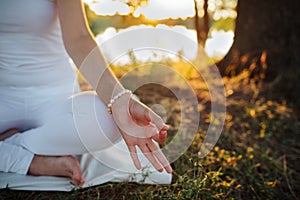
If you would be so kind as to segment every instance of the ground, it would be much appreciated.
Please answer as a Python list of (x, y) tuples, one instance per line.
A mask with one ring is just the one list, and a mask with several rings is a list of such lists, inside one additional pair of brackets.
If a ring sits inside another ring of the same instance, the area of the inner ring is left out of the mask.
[[(248, 69), (233, 78), (223, 77), (227, 96), (227, 111), (225, 124), (220, 138), (210, 153), (204, 158), (199, 157), (199, 150), (211, 118), (210, 113), (211, 102), (209, 92), (205, 84), (197, 73), (189, 70), (189, 64), (183, 61), (169, 62), (168, 65), (177, 69), (190, 84), (196, 93), (199, 103), (198, 108), (201, 114), (198, 130), (192, 144), (184, 154), (172, 164), (174, 169), (172, 185), (143, 185), (131, 183), (109, 183), (85, 189), (69, 192), (53, 192), (15, 191), (8, 189), (0, 190), (0, 199), (138, 199), (295, 199), (300, 198), (300, 174), (299, 167), (300, 146), (297, 142), (300, 130), (299, 113), (294, 113), (295, 104), (282, 98), (270, 96), (267, 91), (270, 86), (257, 76), (252, 76)], [(167, 116), (167, 122), (171, 127), (169, 132), (170, 140), (176, 135), (180, 121), (180, 106), (175, 96), (170, 90), (181, 87), (178, 81), (174, 81), (172, 89), (153, 84), (144, 85), (135, 92), (146, 105), (159, 104), (164, 105), (167, 111), (173, 114)], [(144, 77), (143, 71), (131, 72), (128, 80), (138, 80)], [(116, 67), (112, 67), (119, 77), (129, 69)], [(88, 85), (81, 81), (81, 86), (84, 90), (89, 89)], [(191, 117), (187, 123), (192, 123), (195, 119)], [(165, 79), (169, 82), (173, 79)]]

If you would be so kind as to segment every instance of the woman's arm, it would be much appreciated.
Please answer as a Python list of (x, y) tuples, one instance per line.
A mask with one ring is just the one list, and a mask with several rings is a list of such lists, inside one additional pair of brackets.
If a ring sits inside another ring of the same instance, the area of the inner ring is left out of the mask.
[[(84, 8), (81, 0), (57, 0), (58, 10), (64, 43), (66, 50), (75, 63), (80, 72), (90, 84), (104, 103), (107, 105), (112, 97), (125, 89), (112, 72), (107, 63), (87, 25)], [(114, 120), (115, 120), (127, 145), (135, 165), (139, 170), (141, 166), (135, 149), (137, 145), (155, 168), (160, 171), (165, 168), (170, 174), (172, 170), (167, 160), (159, 148), (154, 144), (153, 139), (161, 143), (165, 141), (168, 128), (164, 123), (162, 119), (151, 110), (140, 102), (132, 98), (128, 99), (128, 95), (122, 95), (112, 106)], [(136, 125), (138, 120), (143, 126)]]
[(84, 9), (83, 4), (80, 0), (58, 0), (58, 9), (62, 32), (64, 44), (67, 51), (70, 56), (71, 57), (81, 73), (90, 84), (97, 93), (103, 102), (107, 105), (112, 96), (120, 92), (125, 89), (116, 78), (110, 69), (101, 51), (98, 47), (96, 42), (86, 22), (86, 17)]

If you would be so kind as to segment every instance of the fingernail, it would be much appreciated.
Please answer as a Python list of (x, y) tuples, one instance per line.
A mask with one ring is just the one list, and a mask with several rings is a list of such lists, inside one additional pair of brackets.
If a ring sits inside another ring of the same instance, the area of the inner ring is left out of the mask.
[(169, 125), (165, 124), (164, 125), (163, 129), (166, 130), (170, 129), (169, 128)]
[(159, 133), (163, 134), (167, 134), (167, 131), (162, 131)]
[(170, 174), (171, 174), (173, 170), (171, 166), (168, 166), (168, 168), (167, 172)]

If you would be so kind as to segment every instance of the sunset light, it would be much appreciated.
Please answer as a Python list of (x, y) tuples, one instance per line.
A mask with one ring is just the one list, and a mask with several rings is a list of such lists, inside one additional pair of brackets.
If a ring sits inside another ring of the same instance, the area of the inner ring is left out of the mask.
[[(156, 0), (151, 0), (144, 6), (140, 7), (134, 12), (134, 16), (138, 16), (142, 14), (149, 19), (154, 20), (164, 19), (171, 18), (183, 18), (190, 17), (194, 16), (194, 4), (193, 0), (166, 0), (162, 1)], [(100, 15), (113, 15), (117, 13), (121, 15), (125, 15), (130, 12), (130, 8), (126, 4), (121, 1), (102, 0), (96, 1), (89, 0), (85, 0), (86, 4), (87, 2), (95, 12)], [(171, 6), (172, 9), (170, 9), (170, 4)]]
[[(144, 21), (147, 22), (148, 26), (153, 24), (152, 22), (156, 23), (156, 20), (179, 19), (185, 19), (194, 17), (195, 13), (194, 2), (193, 0), (166, 0), (162, 1), (156, 0), (150, 0), (144, 5), (139, 7), (135, 10), (133, 10), (123, 1), (100, 0), (96, 1), (90, 0), (85, 1), (96, 14), (103, 16), (128, 15), (131, 11), (134, 17), (144, 16)], [(217, 59), (221, 59), (229, 50), (233, 42), (234, 35), (233, 30), (227, 31), (211, 30), (210, 35), (209, 35), (205, 44), (205, 50), (208, 56)], [(197, 42), (196, 30), (192, 29), (188, 29), (183, 26), (164, 26), (164, 28), (181, 33), (195, 42)], [(236, 18), (236, 11), (223, 9), (213, 13), (213, 20), (226, 19), (227, 17)], [(118, 31), (112, 27), (99, 34), (97, 37), (101, 42), (106, 38), (110, 38), (118, 34)], [(210, 0), (211, 3), (209, 7), (210, 12), (222, 4), (219, 0)], [(200, 18), (204, 14), (202, 8), (204, 1), (202, 0), (198, 0), (199, 14)], [(179, 46), (175, 48), (179, 50), (185, 47)], [(157, 27), (162, 27), (154, 24), (153, 25)], [(232, 4), (231, 7), (236, 5)], [(132, 47), (128, 47), (129, 50)], [(192, 51), (197, 51), (196, 49)]]
[(122, 199), (137, 200), (166, 199), (170, 200), (253, 199), (300, 199), (299, 141), (300, 125), (300, 58), (299, 0), (79, 0), (1, 0), (0, 10), (0, 199)]

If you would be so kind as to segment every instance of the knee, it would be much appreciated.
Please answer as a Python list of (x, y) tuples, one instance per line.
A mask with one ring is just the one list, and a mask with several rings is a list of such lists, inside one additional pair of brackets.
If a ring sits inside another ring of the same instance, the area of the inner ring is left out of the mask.
[(91, 116), (96, 116), (94, 115), (100, 112), (105, 113), (102, 111), (106, 110), (106, 106), (104, 104), (100, 99), (95, 92), (91, 91), (85, 91), (87, 92), (83, 92), (76, 94), (70, 99), (72, 107), (72, 112), (75, 114), (83, 114)]
[(122, 140), (122, 137), (119, 131), (120, 130), (116, 130), (116, 131), (109, 134), (106, 134), (106, 135), (111, 143), (111, 144), (115, 144)]
[[(107, 107), (100, 99), (95, 92), (83, 92), (78, 94), (73, 97), (73, 114), (78, 130), (83, 133), (90, 132), (88, 133), (92, 134), (94, 139), (99, 141), (101, 138), (105, 146), (110, 146), (115, 143), (121, 140), (121, 135), (117, 126), (114, 121), (113, 117), (107, 112)], [(90, 137), (88, 140), (92, 142)], [(88, 136), (83, 136), (86, 137)]]

